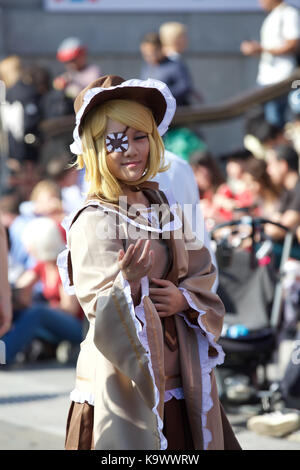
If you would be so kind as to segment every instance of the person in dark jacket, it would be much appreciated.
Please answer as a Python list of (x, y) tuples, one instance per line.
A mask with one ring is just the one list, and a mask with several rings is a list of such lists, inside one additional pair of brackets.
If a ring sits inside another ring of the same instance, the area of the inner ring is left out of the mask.
[(148, 33), (143, 38), (140, 45), (141, 54), (145, 62), (142, 68), (140, 76), (141, 79), (145, 80), (149, 78), (157, 79), (167, 84), (176, 100), (177, 106), (190, 105), (190, 96), (192, 89), (192, 85), (190, 77), (182, 62), (172, 60), (164, 55), (160, 39), (158, 33)]
[(26, 160), (37, 161), (38, 157), (38, 125), (40, 120), (39, 101), (39, 96), (35, 87), (26, 74), (23, 69), (21, 61), (18, 56), (9, 56), (0, 62), (0, 79), (4, 82), (6, 89), (6, 109), (4, 115), (4, 122), (8, 131), (9, 147), (9, 157), (21, 161)]

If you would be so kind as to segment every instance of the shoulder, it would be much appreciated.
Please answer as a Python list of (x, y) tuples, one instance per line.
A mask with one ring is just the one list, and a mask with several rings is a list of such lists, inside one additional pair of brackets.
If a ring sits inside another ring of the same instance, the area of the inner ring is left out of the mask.
[(170, 170), (169, 168), (170, 174), (172, 174), (178, 176), (181, 180), (187, 178), (188, 180), (192, 179), (194, 182), (194, 176), (193, 171), (189, 163), (171, 152), (166, 150), (165, 153), (165, 158), (166, 162), (170, 164)]
[(282, 11), (282, 14), (285, 19), (299, 19), (300, 17), (300, 13), (298, 9), (290, 5), (285, 5), (285, 6)]
[(92, 204), (82, 208), (78, 211), (70, 222), (68, 234), (68, 240), (80, 237), (91, 239), (98, 238), (99, 234), (103, 229), (108, 227), (108, 226), (112, 227), (118, 213), (116, 210), (111, 210), (105, 206), (100, 204)]
[(184, 160), (183, 159), (172, 152), (165, 150), (165, 154), (164, 155), (166, 162), (171, 164), (171, 167), (177, 168), (184, 171), (188, 171), (188, 172), (192, 171), (190, 166), (188, 162)]

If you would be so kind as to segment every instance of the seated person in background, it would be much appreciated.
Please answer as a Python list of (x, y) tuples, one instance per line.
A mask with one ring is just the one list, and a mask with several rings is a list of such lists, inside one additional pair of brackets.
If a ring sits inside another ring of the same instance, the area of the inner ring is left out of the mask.
[(172, 60), (164, 55), (161, 42), (158, 33), (148, 33), (143, 38), (140, 45), (140, 50), (145, 63), (142, 68), (140, 75), (141, 79), (146, 80), (150, 78), (156, 79), (166, 83), (176, 100), (177, 106), (188, 105), (190, 104), (190, 95), (192, 88), (190, 78), (180, 62)]
[[(64, 248), (64, 243), (57, 223), (48, 218), (42, 217), (28, 223), (23, 234), (24, 244), (38, 262), (31, 270), (24, 272), (15, 284), (14, 321), (12, 328), (2, 339), (6, 346), (6, 364), (12, 363), (17, 353), (26, 349), (35, 338), (43, 339), (55, 345), (64, 340), (78, 345), (82, 340), (82, 321), (81, 310), (76, 297), (66, 294), (62, 286), (56, 262), (57, 256)], [(32, 288), (38, 281), (42, 282), (44, 298), (46, 302), (32, 303)]]
[(219, 167), (215, 160), (208, 151), (203, 152), (196, 152), (191, 156), (190, 161), (198, 187), (200, 198), (200, 204), (202, 208), (204, 217), (208, 225), (208, 229), (212, 228), (213, 223), (220, 223), (232, 219), (232, 211), (235, 206), (234, 196), (228, 185), (227, 185)]
[(70, 155), (66, 154), (61, 154), (50, 159), (45, 166), (45, 171), (46, 177), (51, 179), (60, 187), (63, 211), (68, 214), (77, 209), (84, 201), (85, 197), (82, 190), (79, 179), (78, 170), (74, 166), (70, 166)]
[[(35, 261), (25, 248), (22, 237), (26, 226), (33, 219), (37, 217), (46, 216), (51, 218), (59, 224), (65, 215), (62, 205), (60, 189), (56, 183), (46, 180), (41, 180), (34, 188), (31, 194), (29, 202), (20, 200), (19, 189), (18, 187), (8, 189), (4, 192), (0, 200), (1, 220), (8, 233), (9, 245), (9, 276), (10, 282), (14, 283), (16, 279), (23, 271), (32, 267)], [(61, 227), (61, 233), (64, 239), (65, 234)]]
[(267, 165), (265, 161), (252, 157), (245, 163), (242, 177), (248, 192), (250, 192), (252, 199), (251, 203), (254, 207), (251, 215), (268, 218), (272, 218), (273, 214), (278, 211), (279, 205), (279, 199), (281, 192), (279, 188), (272, 181), (267, 171)]
[(53, 181), (45, 179), (46, 180), (42, 180), (34, 187), (30, 197), (30, 201), (23, 202), (20, 206), (20, 211), (24, 214), (31, 216), (47, 216), (60, 223), (63, 219), (65, 215), (64, 209), (63, 208), (61, 190), (58, 184)]
[(244, 146), (257, 158), (264, 159), (268, 149), (281, 144), (287, 144), (288, 142), (287, 138), (283, 129), (269, 123), (264, 116), (263, 110), (255, 108), (249, 112), (246, 118), (245, 129)]
[(236, 196), (245, 190), (245, 184), (242, 178), (243, 173), (245, 164), (250, 157), (252, 157), (252, 153), (248, 150), (244, 148), (240, 148), (224, 154), (220, 155), (219, 160), (225, 164), (226, 182), (232, 192)]
[[(274, 184), (283, 187), (284, 191), (280, 199), (278, 212), (273, 214), (272, 220), (278, 222), (292, 230), (297, 230), (300, 224), (300, 189), (299, 166), (299, 158), (297, 153), (292, 146), (285, 145), (280, 145), (268, 151), (267, 156), (267, 170)], [(275, 226), (270, 225), (265, 227), (268, 235), (277, 240), (282, 240), (285, 235), (285, 231)]]

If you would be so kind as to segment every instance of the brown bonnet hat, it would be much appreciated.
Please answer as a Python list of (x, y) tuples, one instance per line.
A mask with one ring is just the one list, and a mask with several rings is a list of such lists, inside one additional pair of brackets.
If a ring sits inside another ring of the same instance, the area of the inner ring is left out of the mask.
[(74, 108), (76, 115), (76, 126), (73, 133), (74, 141), (70, 148), (72, 152), (78, 155), (82, 153), (82, 149), (80, 136), (84, 120), (89, 111), (93, 108), (107, 101), (115, 99), (126, 99), (135, 101), (142, 104), (151, 110), (157, 125), (159, 133), (162, 135), (166, 132), (175, 112), (176, 106), (176, 101), (165, 83), (158, 80), (151, 79), (145, 80), (132, 79), (126, 81), (121, 77), (113, 75), (107, 75), (97, 79), (90, 84), (79, 93), (74, 102)]

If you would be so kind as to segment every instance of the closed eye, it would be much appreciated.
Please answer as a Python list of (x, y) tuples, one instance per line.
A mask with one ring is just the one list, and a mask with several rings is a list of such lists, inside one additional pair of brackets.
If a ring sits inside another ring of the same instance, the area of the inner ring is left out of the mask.
[(143, 136), (138, 136), (134, 138), (135, 142), (137, 140), (141, 140), (148, 137), (146, 136), (148, 135), (141, 135)]

